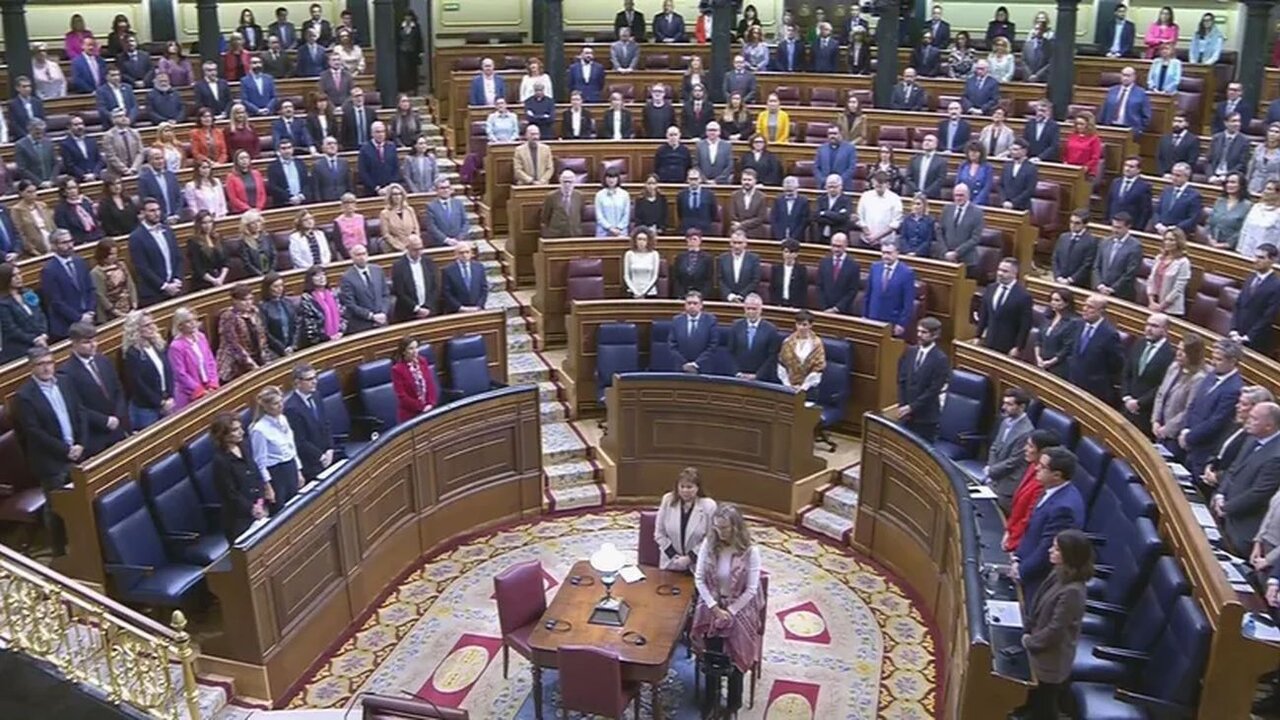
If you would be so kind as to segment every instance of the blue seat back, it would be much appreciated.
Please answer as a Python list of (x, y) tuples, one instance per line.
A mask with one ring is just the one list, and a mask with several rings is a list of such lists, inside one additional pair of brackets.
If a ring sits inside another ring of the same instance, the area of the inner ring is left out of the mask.
[(364, 414), (377, 419), (384, 429), (394, 427), (397, 420), (397, 404), (391, 381), (391, 369), (392, 363), (390, 359), (381, 359), (360, 364), (355, 371), (355, 380), (359, 401)]
[(1087, 513), (1092, 506), (1099, 486), (1112, 456), (1109, 450), (1094, 438), (1085, 435), (1077, 443), (1075, 449), (1078, 463), (1071, 482), (1080, 491)]
[(1120, 636), (1120, 646), (1147, 652), (1154, 644), (1165, 627), (1169, 611), (1177, 598), (1191, 594), (1191, 586), (1172, 556), (1161, 556), (1154, 562), (1146, 584), (1132, 608), (1125, 616), (1125, 623)]
[(650, 326), (649, 370), (655, 372), (673, 372), (677, 370), (672, 354), (668, 345), (668, 341), (672, 325), (671, 320), (658, 320), (652, 322)]
[[(221, 497), (216, 488), (213, 478), (213, 462), (215, 447), (210, 433), (206, 430), (181, 448), (181, 454), (185, 462), (188, 476), (192, 479), (203, 503), (221, 507)], [(248, 425), (243, 424), (247, 434)]]
[[(170, 564), (160, 534), (146, 505), (141, 488), (136, 482), (128, 481), (94, 500), (95, 512), (103, 547), (104, 558), (107, 563), (143, 566), (158, 568)], [(125, 591), (145, 576), (140, 572), (122, 572), (112, 575)]]
[(191, 533), (202, 534), (210, 531), (195, 485), (189, 477), (184, 462), (178, 454), (172, 453), (142, 470), (141, 481), (155, 514), (155, 520), (162, 533)]
[(821, 427), (830, 427), (844, 418), (846, 406), (852, 390), (852, 346), (848, 340), (822, 338), (826, 359), (826, 363), (817, 391), (817, 404), (821, 407), (820, 423)]
[(332, 431), (335, 437), (350, 437), (352, 430), (351, 418), (345, 403), (339, 378), (335, 370), (326, 370), (317, 375), (317, 393), (324, 408), (324, 413), (329, 422)]
[(464, 397), (478, 394), (487, 391), (491, 388), (492, 382), (488, 366), (487, 351), (484, 338), (479, 335), (467, 335), (449, 339), (446, 344), (446, 354), (448, 365), (448, 372), (452, 389), (460, 393)]
[(1076, 446), (1079, 434), (1079, 427), (1076, 421), (1057, 409), (1051, 408), (1041, 408), (1036, 423), (1038, 429), (1050, 430), (1056, 433), (1064, 448), (1072, 449)]
[(1141, 592), (1156, 560), (1162, 555), (1164, 548), (1154, 523), (1145, 517), (1132, 522), (1127, 531), (1121, 530), (1107, 534), (1106, 545), (1114, 545), (1111, 555), (1113, 570), (1103, 586), (1102, 599), (1107, 602), (1128, 607)]
[(1151, 650), (1151, 660), (1142, 667), (1141, 687), (1140, 692), (1194, 709), (1196, 706), (1211, 639), (1211, 626), (1195, 600), (1189, 596), (1179, 596), (1172, 604), (1164, 631)]
[(605, 390), (611, 386), (614, 374), (635, 372), (639, 370), (639, 346), (638, 327), (633, 323), (606, 323), (599, 326), (596, 332), (596, 380), (598, 392), (602, 399)]
[(954, 459), (966, 459), (976, 456), (979, 444), (968, 437), (980, 434), (983, 423), (991, 416), (991, 394), (990, 381), (984, 376), (966, 370), (952, 370), (939, 421), (938, 438), (958, 448), (964, 448), (964, 452), (952, 453)]
[(717, 346), (712, 356), (711, 367), (705, 374), (728, 376), (735, 375), (738, 370), (730, 348), (732, 333), (732, 324), (717, 324)]

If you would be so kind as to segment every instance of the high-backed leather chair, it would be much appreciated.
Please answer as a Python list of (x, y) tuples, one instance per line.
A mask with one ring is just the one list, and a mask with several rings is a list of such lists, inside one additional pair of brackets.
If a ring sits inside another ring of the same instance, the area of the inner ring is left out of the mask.
[(636, 720), (640, 719), (640, 698), (641, 682), (623, 681), (621, 660), (615, 651), (584, 645), (564, 645), (559, 648), (557, 655), (558, 674), (561, 696), (560, 707), (567, 718), (567, 711), (572, 711), (610, 718), (623, 718), (628, 705), (632, 703)]
[(452, 338), (447, 341), (445, 348), (446, 359), (448, 367), (449, 389), (454, 397), (459, 398), (475, 395), (502, 386), (491, 378), (488, 364), (487, 349), (484, 337), (473, 334)]
[(825, 352), (826, 364), (816, 391), (815, 403), (821, 408), (818, 425), (815, 429), (816, 441), (827, 446), (829, 452), (834, 452), (837, 446), (829, 434), (829, 430), (845, 418), (847, 405), (852, 389), (852, 347), (849, 341), (824, 337), (822, 340)]
[(615, 374), (635, 372), (640, 369), (639, 335), (637, 326), (633, 323), (604, 323), (596, 330), (596, 369), (597, 399), (600, 404), (604, 405), (606, 392), (611, 385)]
[(657, 511), (641, 511), (639, 518), (639, 526), (637, 552), (637, 561), (639, 565), (645, 565), (657, 567), (660, 563), (660, 552), (656, 543), (655, 534)]
[(334, 369), (318, 372), (316, 392), (324, 409), (324, 414), (330, 426), (333, 437), (334, 448), (340, 448), (348, 457), (366, 443), (352, 439), (352, 421), (343, 396), (340, 379)]
[(590, 300), (605, 299), (605, 286), (603, 264), (602, 258), (574, 258), (566, 264), (566, 310), (571, 312), (573, 300)]
[(1077, 466), (1071, 480), (1081, 494), (1086, 509), (1091, 508), (1112, 457), (1110, 451), (1094, 438), (1086, 436), (1080, 439), (1074, 450), (1077, 458)]
[(356, 369), (354, 375), (357, 394), (362, 412), (357, 417), (357, 422), (363, 423), (371, 433), (384, 431), (395, 426), (397, 421), (397, 404), (391, 381), (391, 369), (392, 363), (390, 359), (380, 359), (360, 364)]
[[(1132, 606), (1111, 606), (1095, 601), (1090, 603), (1082, 622), (1082, 633), (1074, 667), (1082, 667), (1086, 664), (1094, 662), (1092, 649), (1100, 645), (1118, 645), (1124, 647), (1146, 648), (1153, 644), (1164, 624), (1169, 610), (1178, 596), (1191, 595), (1191, 586), (1173, 556), (1163, 555), (1155, 561), (1144, 586)], [(1081, 676), (1082, 681), (1093, 678)]]
[(526, 659), (532, 656), (528, 638), (546, 610), (546, 593), (541, 562), (535, 560), (513, 565), (494, 577), (495, 596), (503, 645), (503, 678), (508, 677), (509, 659), (509, 650), (513, 649)]
[[(182, 447), (180, 453), (186, 465), (188, 475), (192, 480), (201, 499), (202, 504), (206, 509), (206, 518), (213, 523), (220, 523), (221, 504), (222, 500), (213, 479), (213, 462), (215, 447), (211, 434), (207, 430)], [(248, 422), (241, 422), (247, 437), (249, 428)]]
[(7, 429), (0, 436), (0, 467), (5, 468), (0, 484), (0, 523), (12, 523), (24, 525), (26, 529), (19, 549), (25, 550), (32, 542), (41, 525), (41, 516), (46, 503), (45, 494), (35, 478), (28, 470), (23, 451), (15, 430)]
[(112, 583), (114, 596), (128, 602), (161, 607), (174, 607), (181, 604), (188, 594), (203, 581), (203, 566), (173, 562), (167, 554), (159, 532), (146, 505), (139, 484), (129, 481), (94, 500), (94, 508), (103, 548), (106, 572)]
[(934, 448), (945, 456), (957, 461), (978, 458), (980, 446), (985, 437), (982, 428), (992, 415), (990, 381), (984, 376), (966, 370), (954, 370), (951, 375), (939, 420), (938, 438)]
[[(1039, 407), (1034, 421), (1037, 428), (1050, 430), (1056, 433), (1063, 447), (1073, 450), (1076, 445), (1079, 434), (1078, 422), (1056, 409)], [(1036, 407), (1037, 403), (1033, 401), (1032, 406)]]
[(221, 525), (208, 522), (208, 513), (212, 508), (203, 505), (180, 454), (171, 453), (141, 471), (141, 480), (158, 526), (166, 542), (170, 556), (192, 565), (206, 566), (210, 564), (227, 552), (229, 546)]
[(675, 360), (668, 345), (668, 340), (671, 330), (672, 320), (658, 320), (652, 322), (650, 326), (650, 339), (648, 365), (648, 369), (653, 372), (676, 372)]

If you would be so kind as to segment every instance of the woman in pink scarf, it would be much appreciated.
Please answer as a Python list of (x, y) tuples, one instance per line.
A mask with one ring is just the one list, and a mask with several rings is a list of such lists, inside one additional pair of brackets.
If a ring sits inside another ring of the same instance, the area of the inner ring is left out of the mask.
[(327, 276), (323, 266), (313, 265), (307, 272), (304, 279), (303, 294), (298, 311), (298, 332), (297, 349), (313, 346), (322, 342), (341, 338), (345, 329), (345, 321), (342, 316), (335, 294), (327, 288)]
[[(734, 504), (720, 504), (713, 517), (712, 528), (697, 555), (695, 577), (698, 599), (690, 633), (693, 649), (702, 658), (707, 653), (726, 655), (731, 663), (728, 692), (728, 710), (734, 714), (742, 705), (743, 675), (753, 667), (760, 654), (762, 642), (762, 614), (764, 599), (760, 588), (761, 566), (760, 549), (754, 544), (741, 512)], [(712, 702), (719, 697), (718, 686), (708, 675), (706, 697)]]

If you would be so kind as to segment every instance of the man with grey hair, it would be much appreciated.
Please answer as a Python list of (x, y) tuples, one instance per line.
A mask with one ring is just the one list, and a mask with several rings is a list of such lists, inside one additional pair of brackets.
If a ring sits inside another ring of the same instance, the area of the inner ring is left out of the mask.
[(1201, 477), (1201, 489), (1206, 490), (1217, 487), (1221, 478), (1232, 465), (1249, 437), (1245, 427), (1249, 413), (1256, 404), (1263, 402), (1274, 402), (1275, 399), (1271, 392), (1260, 386), (1255, 385), (1243, 387), (1235, 407), (1235, 415), (1231, 425), (1223, 435)]
[(1187, 465), (1194, 478), (1200, 478), (1212, 456), (1213, 450), (1230, 425), (1243, 385), (1238, 366), (1243, 354), (1243, 347), (1239, 342), (1222, 338), (1214, 344), (1209, 363), (1212, 373), (1203, 380), (1193, 395), (1186, 412), (1186, 425), (1178, 437), (1178, 444), (1185, 452)]
[(1272, 498), (1280, 487), (1280, 442), (1274, 442), (1280, 431), (1280, 406), (1273, 402), (1259, 402), (1249, 412), (1244, 426), (1250, 437), (1223, 477), (1217, 493), (1213, 497), (1210, 504), (1214, 514), (1222, 520), (1225, 538), (1231, 551), (1242, 557), (1251, 553), (1253, 540), (1259, 530)]
[(488, 283), (485, 267), (482, 263), (474, 259), (474, 249), (470, 241), (461, 241), (454, 245), (454, 262), (446, 266), (442, 272), (442, 295), (445, 313), (472, 312), (484, 309), (488, 295)]
[(293, 390), (285, 400), (284, 413), (294, 436), (302, 477), (309, 482), (314, 480), (334, 462), (336, 451), (331, 423), (327, 417), (324, 399), (318, 393), (318, 372), (310, 364), (302, 363), (295, 366), (292, 371)]
[(1192, 169), (1187, 163), (1179, 162), (1172, 167), (1170, 184), (1161, 194), (1154, 208), (1153, 217), (1155, 230), (1162, 234), (1173, 228), (1179, 228), (1190, 238), (1194, 238), (1197, 226), (1200, 220), (1203, 202), (1200, 193), (1189, 185)]
[(650, 97), (641, 110), (644, 137), (654, 139), (662, 138), (670, 127), (675, 126), (677, 121), (675, 105), (667, 97), (667, 86), (658, 82), (650, 88)]
[(762, 318), (763, 300), (756, 292), (750, 292), (743, 299), (743, 317), (735, 320), (730, 330), (728, 349), (733, 362), (732, 370), (736, 377), (750, 380), (775, 381), (778, 354), (782, 341), (782, 335), (771, 322)]
[(770, 224), (773, 240), (793, 240), (802, 241), (806, 239), (806, 233), (809, 222), (809, 200), (798, 195), (799, 183), (795, 176), (786, 176), (782, 182), (783, 194), (774, 200), (770, 213)]
[(833, 173), (826, 176), (824, 184), (825, 192), (817, 198), (817, 211), (814, 221), (814, 241), (830, 245), (835, 235), (847, 233), (852, 226), (854, 217), (852, 203), (849, 196), (844, 193), (842, 176)]
[(1170, 317), (1163, 313), (1152, 313), (1147, 319), (1144, 330), (1144, 343), (1135, 343), (1125, 364), (1121, 382), (1121, 399), (1124, 414), (1130, 422), (1151, 438), (1151, 418), (1156, 396), (1168, 368), (1174, 359), (1174, 349), (1167, 339)]
[(185, 199), (175, 173), (167, 168), (163, 149), (152, 147), (146, 151), (147, 164), (140, 170), (138, 180), (138, 194), (144, 198), (153, 198), (159, 201), (163, 217), (171, 225), (179, 221), (185, 206)]
[(355, 244), (348, 251), (353, 265), (345, 271), (341, 279), (339, 295), (349, 334), (386, 325), (388, 321), (387, 313), (389, 296), (385, 277), (380, 265), (368, 263), (368, 249), (362, 244)]
[(705, 128), (705, 138), (696, 142), (696, 164), (706, 182), (714, 184), (726, 184), (732, 182), (734, 163), (730, 143), (721, 139), (721, 127), (717, 121), (708, 122)]
[(953, 189), (953, 202), (944, 206), (939, 224), (940, 236), (935, 245), (933, 257), (953, 262), (959, 262), (966, 265), (971, 274), (976, 270), (977, 250), (985, 223), (984, 213), (981, 207), (970, 201), (970, 189), (965, 183), (957, 183)]
[(76, 252), (70, 232), (62, 227), (52, 230), (50, 242), (54, 255), (48, 260), (40, 274), (40, 287), (47, 310), (49, 341), (56, 341), (67, 337), (71, 326), (77, 323), (93, 323), (95, 317), (96, 301), (94, 286), (87, 263)]
[(733, 68), (723, 76), (723, 94), (726, 101), (735, 93), (741, 95), (744, 104), (754, 104), (757, 100), (757, 80), (754, 72), (747, 66), (745, 58), (742, 54), (736, 54), (733, 59)]
[(381, 121), (373, 122), (370, 140), (360, 147), (357, 159), (357, 175), (365, 195), (383, 194), (389, 185), (400, 182), (400, 168), (397, 152), (394, 143), (388, 141), (386, 125)]
[(437, 199), (428, 204), (425, 218), (419, 224), (425, 228), (433, 246), (455, 245), (470, 236), (469, 220), (463, 200), (454, 197), (451, 181), (446, 177), (438, 177), (435, 184)]
[(628, 73), (637, 70), (640, 58), (639, 47), (633, 38), (630, 27), (621, 27), (618, 33), (618, 39), (610, 47), (610, 57), (613, 71)]
[(576, 174), (571, 170), (566, 169), (561, 172), (559, 187), (551, 191), (544, 199), (540, 213), (541, 237), (546, 238), (582, 237), (582, 212), (585, 201), (583, 195), (576, 188)]
[(1067, 360), (1067, 380), (1111, 406), (1115, 400), (1115, 385), (1123, 365), (1123, 351), (1118, 331), (1106, 316), (1106, 308), (1109, 301), (1105, 295), (1094, 293), (1085, 300), (1081, 313), (1082, 322), (1074, 342), (1074, 349)]
[(37, 118), (31, 120), (27, 125), (28, 134), (16, 142), (14, 151), (18, 174), (21, 179), (28, 180), (42, 188), (52, 187), (55, 179), (61, 174), (62, 164), (55, 151), (52, 143), (46, 135), (46, 122)]

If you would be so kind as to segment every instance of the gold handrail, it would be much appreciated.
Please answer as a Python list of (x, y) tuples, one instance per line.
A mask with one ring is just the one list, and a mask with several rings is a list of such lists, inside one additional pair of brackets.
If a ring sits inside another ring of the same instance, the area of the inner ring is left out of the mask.
[(187, 620), (181, 611), (173, 611), (171, 629), (17, 553), (0, 544), (0, 637), (14, 650), (53, 665), (68, 678), (100, 692), (109, 702), (129, 705), (158, 720), (198, 720), (200, 716), (195, 665), (197, 654), (186, 631)]

